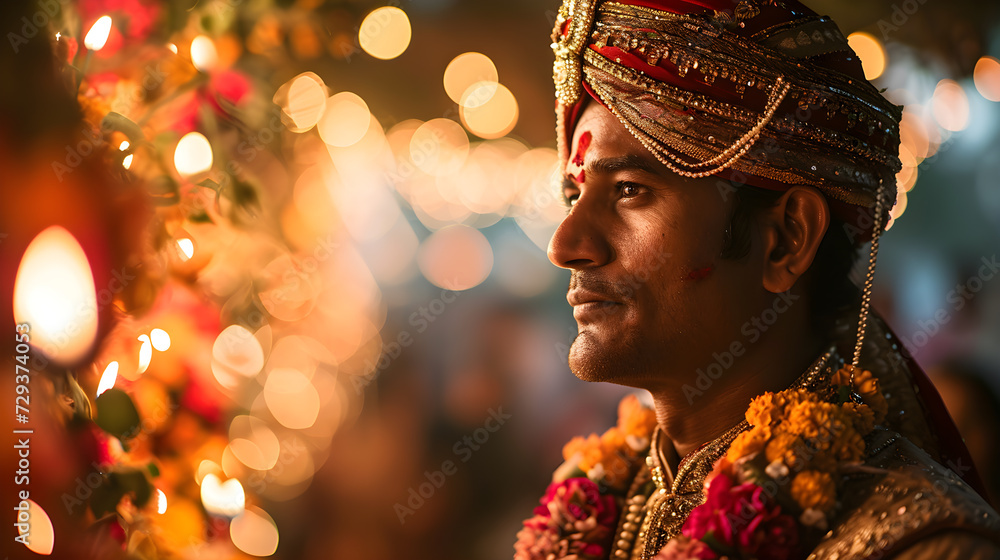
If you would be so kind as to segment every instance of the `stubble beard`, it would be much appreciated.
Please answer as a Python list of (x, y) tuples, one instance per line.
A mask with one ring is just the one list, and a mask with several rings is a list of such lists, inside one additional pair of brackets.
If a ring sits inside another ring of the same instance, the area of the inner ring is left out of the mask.
[(604, 340), (585, 329), (576, 336), (570, 348), (568, 362), (570, 369), (577, 378), (587, 382), (607, 382), (634, 387), (644, 387), (642, 380), (649, 379), (652, 373), (651, 365), (647, 363), (648, 357), (634, 338), (625, 333), (620, 336), (611, 336), (609, 340)]

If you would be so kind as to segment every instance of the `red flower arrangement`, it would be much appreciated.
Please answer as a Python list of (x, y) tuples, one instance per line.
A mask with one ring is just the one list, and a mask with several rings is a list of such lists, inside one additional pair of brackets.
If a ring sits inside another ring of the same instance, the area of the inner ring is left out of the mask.
[(555, 559), (572, 557), (583, 559), (595, 559), (607, 557), (618, 515), (618, 507), (613, 496), (601, 494), (596, 483), (586, 478), (572, 478), (564, 481), (552, 483), (534, 511), (534, 516), (524, 522), (524, 526), (517, 536), (519, 540), (515, 546), (515, 560)]

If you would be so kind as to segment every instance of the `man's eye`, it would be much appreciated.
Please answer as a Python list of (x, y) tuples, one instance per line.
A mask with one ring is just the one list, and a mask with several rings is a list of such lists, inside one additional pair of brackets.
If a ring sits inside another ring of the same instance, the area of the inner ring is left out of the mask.
[(641, 194), (644, 188), (643, 186), (633, 183), (623, 182), (619, 184), (619, 189), (622, 197), (628, 198), (637, 196)]
[(575, 205), (579, 198), (579, 193), (572, 193), (564, 196), (565, 205), (569, 208)]

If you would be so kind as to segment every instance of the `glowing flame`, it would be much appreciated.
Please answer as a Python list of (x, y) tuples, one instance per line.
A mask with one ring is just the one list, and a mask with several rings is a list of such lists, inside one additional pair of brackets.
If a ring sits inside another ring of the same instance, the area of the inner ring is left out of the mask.
[(194, 248), (193, 241), (188, 238), (182, 238), (177, 240), (177, 245), (181, 253), (183, 260), (188, 260), (193, 257), (194, 252)]
[(162, 514), (166, 512), (168, 504), (167, 499), (165, 493), (161, 490), (157, 488), (157, 513)]
[(105, 45), (111, 30), (112, 22), (111, 18), (105, 15), (98, 19), (91, 28), (85, 37), (84, 43), (87, 48), (92, 51), (100, 51)]
[(70, 232), (59, 226), (52, 226), (38, 234), (25, 251), (18, 269), (14, 287), (14, 317), (16, 323), (30, 324), (30, 343), (59, 363), (69, 364), (81, 359), (91, 348), (96, 337), (98, 325), (96, 288), (87, 257), (82, 248)]
[(168, 333), (162, 329), (154, 328), (150, 334), (150, 338), (153, 348), (159, 351), (165, 351), (170, 348), (171, 340)]
[(134, 154), (127, 154), (123, 160), (122, 164), (125, 169), (129, 169), (131, 165), (133, 160)]
[(137, 373), (141, 374), (145, 372), (151, 362), (152, 352), (152, 347), (149, 335), (143, 334), (137, 338), (144, 343), (140, 346), (139, 356), (139, 360)]
[(102, 375), (96, 392), (96, 396), (100, 396), (101, 394), (114, 386), (117, 380), (118, 376), (119, 365), (117, 361), (111, 361), (108, 365)]

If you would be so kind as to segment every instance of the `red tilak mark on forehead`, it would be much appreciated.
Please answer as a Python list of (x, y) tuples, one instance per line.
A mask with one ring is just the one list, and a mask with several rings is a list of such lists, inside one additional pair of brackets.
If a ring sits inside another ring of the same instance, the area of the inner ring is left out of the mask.
[(585, 183), (586, 179), (586, 174), (584, 169), (581, 169), (577, 175), (573, 176), (572, 177), (576, 183), (581, 184)]
[(692, 270), (687, 277), (690, 280), (701, 280), (705, 278), (715, 269), (710, 265), (705, 267), (697, 269)]
[(585, 131), (580, 137), (578, 141), (576, 154), (572, 160), (572, 163), (577, 166), (583, 166), (586, 152), (591, 144), (592, 136), (591, 131)]

